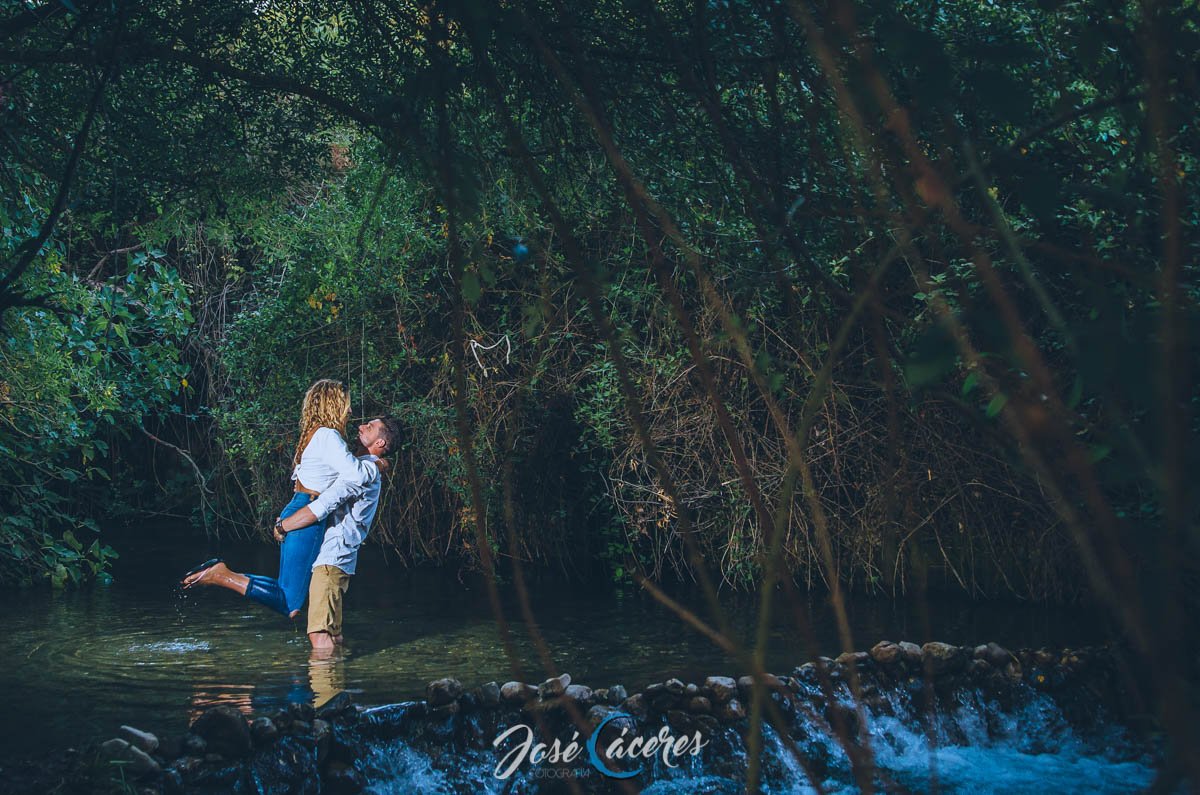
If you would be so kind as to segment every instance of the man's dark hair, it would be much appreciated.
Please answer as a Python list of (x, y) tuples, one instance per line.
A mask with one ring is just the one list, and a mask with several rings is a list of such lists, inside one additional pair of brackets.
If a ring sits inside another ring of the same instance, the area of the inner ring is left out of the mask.
[(387, 445), (387, 453), (390, 454), (398, 449), (401, 438), (402, 427), (398, 418), (389, 415), (379, 417), (384, 427), (382, 435)]

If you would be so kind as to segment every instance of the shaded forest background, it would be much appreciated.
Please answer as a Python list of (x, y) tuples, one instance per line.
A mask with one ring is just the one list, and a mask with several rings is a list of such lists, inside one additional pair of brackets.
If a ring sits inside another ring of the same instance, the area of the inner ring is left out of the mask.
[(60, 585), (106, 574), (106, 527), (175, 517), (213, 534), (260, 537), (285, 498), (301, 394), (319, 376), (351, 384), (356, 416), (396, 413), (407, 430), (372, 538), (404, 562), (507, 569), (513, 561), (621, 580), (706, 579), (750, 589), (781, 577), (801, 587), (903, 594), (943, 587), (976, 596), (1107, 599), (1136, 636), (1151, 615), (1179, 621), (1197, 552), (1197, 416), (1198, 80), (1196, 3), (1054, 2), (554, 2), (0, 3), (0, 483), (0, 580)]
[[(313, 379), (335, 376), (352, 385), (356, 417), (395, 413), (407, 429), (370, 542), (402, 564), (481, 568), (502, 628), (497, 580), (537, 569), (636, 582), (755, 673), (762, 673), (775, 592), (828, 594), (845, 652), (853, 648), (842, 594), (852, 589), (920, 600), (945, 590), (981, 597), (1095, 600), (1135, 652), (1126, 679), (1144, 693), (1168, 744), (1164, 792), (1183, 775), (1200, 781), (1195, 720), (1198, 604), (1198, 322), (1200, 31), (1196, 2), (729, 0), (238, 2), (0, 2), (0, 583), (62, 586), (108, 576), (115, 527), (259, 538), (286, 497), (300, 398)], [(743, 651), (716, 598), (719, 586), (760, 592), (754, 651)], [(760, 680), (750, 705), (749, 776), (754, 790), (766, 697)], [(659, 586), (682, 578), (702, 585), (708, 612), (674, 604)]]

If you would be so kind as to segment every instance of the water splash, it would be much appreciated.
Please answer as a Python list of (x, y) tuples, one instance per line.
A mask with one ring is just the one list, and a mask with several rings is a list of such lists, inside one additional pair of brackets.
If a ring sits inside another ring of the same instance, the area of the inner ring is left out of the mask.
[[(1121, 727), (1103, 718), (1087, 729), (1074, 728), (1051, 697), (1024, 686), (1016, 703), (1003, 703), (978, 689), (960, 689), (938, 702), (931, 718), (923, 715), (920, 698), (901, 686), (882, 694), (866, 714), (879, 787), (917, 792), (967, 793), (1122, 793), (1144, 791), (1155, 779), (1155, 759), (1148, 749), (1134, 742)], [(509, 784), (512, 792), (537, 792), (543, 779), (537, 766), (522, 770), (513, 782), (497, 780), (493, 774), (497, 756), (487, 750), (432, 744), (405, 729), (402, 736), (371, 744), (360, 768), (367, 776), (373, 793), (430, 792), (500, 792)], [(791, 736), (805, 763), (797, 759), (771, 725), (763, 726), (762, 790), (773, 795), (804, 795), (821, 791), (838, 795), (859, 792), (845, 750), (831, 735), (830, 725), (813, 710), (793, 706)], [(677, 768), (649, 762), (637, 780), (650, 795), (697, 793), (720, 795), (744, 792), (747, 757), (742, 734), (730, 725), (721, 728), (701, 757), (683, 759)], [(374, 711), (381, 723), (413, 725), (410, 710), (393, 707)], [(592, 791), (604, 778), (588, 770), (583, 791)], [(844, 685), (835, 695), (843, 704), (850, 704)], [(818, 789), (809, 776), (820, 778)]]
[(137, 654), (146, 652), (156, 653), (181, 654), (202, 651), (209, 651), (213, 645), (208, 641), (192, 639), (180, 639), (171, 641), (159, 641), (130, 646), (127, 651), (132, 654)]

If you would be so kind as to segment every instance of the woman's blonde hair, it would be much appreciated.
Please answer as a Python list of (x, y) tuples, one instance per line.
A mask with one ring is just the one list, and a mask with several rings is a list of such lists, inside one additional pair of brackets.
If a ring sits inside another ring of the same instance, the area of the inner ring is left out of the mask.
[(301, 412), (299, 440), (294, 455), (294, 465), (299, 464), (303, 451), (315, 432), (322, 427), (328, 427), (343, 436), (351, 412), (349, 390), (342, 382), (330, 379), (322, 379), (315, 382), (305, 393)]

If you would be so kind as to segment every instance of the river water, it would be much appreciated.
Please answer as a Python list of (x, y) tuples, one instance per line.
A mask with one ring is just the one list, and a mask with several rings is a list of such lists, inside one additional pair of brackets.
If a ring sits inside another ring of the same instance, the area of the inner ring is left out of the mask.
[[(225, 543), (219, 549), (202, 540), (181, 541), (164, 532), (142, 534), (137, 547), (124, 543), (113, 583), (56, 593), (45, 590), (6, 593), (9, 639), (7, 660), (0, 667), (0, 683), (8, 715), (0, 725), (0, 763), (112, 736), (123, 722), (162, 734), (179, 733), (207, 706), (230, 703), (248, 711), (275, 709), (293, 700), (319, 703), (344, 690), (362, 704), (385, 704), (423, 697), (426, 682), (448, 675), (470, 686), (518, 677), (503, 650), (494, 614), (481, 577), (467, 573), (404, 569), (383, 561), (379, 548), (365, 547), (346, 600), (346, 652), (332, 660), (311, 660), (302, 627), (226, 590), (201, 589), (182, 596), (173, 585), (183, 571), (213, 553), (222, 554), (235, 570), (273, 574), (277, 548), (265, 543)], [(548, 577), (530, 584), (533, 611), (557, 668), (593, 688), (621, 683), (631, 692), (674, 675), (686, 682), (740, 673), (718, 648), (638, 589)], [(866, 649), (880, 639), (947, 642), (967, 646), (994, 640), (1005, 647), (1072, 646), (1103, 642), (1110, 637), (1095, 608), (976, 602), (934, 597), (920, 604), (856, 598), (849, 606), (855, 648)], [(798, 629), (795, 611), (779, 610), (772, 627), (767, 668), (783, 674), (820, 654), (835, 656), (841, 650), (831, 610), (821, 598), (796, 606), (807, 628)], [(1128, 768), (1128, 753), (1119, 759), (1075, 749), (1071, 758), (1038, 762), (1085, 779), (1115, 782), (1113, 791), (1131, 791), (1147, 784), (1148, 767)], [(942, 769), (976, 775), (984, 759), (1028, 778), (1031, 770), (1019, 747), (978, 744), (943, 753)], [(501, 585), (503, 613), (511, 631), (521, 679), (537, 683), (546, 676), (511, 586)], [(722, 600), (735, 625), (751, 633), (757, 612), (753, 598), (725, 593)], [(909, 759), (903, 743), (929, 744), (923, 733), (912, 728), (903, 738), (895, 731), (897, 760)], [(700, 593), (676, 588), (673, 596), (704, 616)], [(403, 773), (391, 770), (383, 777), (404, 792)]]

